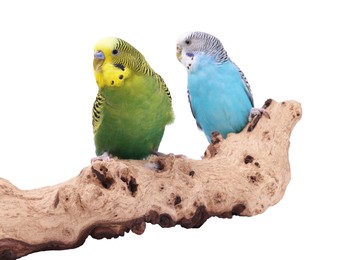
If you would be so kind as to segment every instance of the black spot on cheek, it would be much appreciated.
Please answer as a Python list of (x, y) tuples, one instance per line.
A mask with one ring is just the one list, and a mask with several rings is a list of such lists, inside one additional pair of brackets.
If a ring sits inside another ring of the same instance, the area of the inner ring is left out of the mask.
[(124, 76), (123, 75), (119, 75), (119, 79), (122, 80)]
[(111, 84), (112, 85), (114, 85), (114, 81), (112, 79)]
[(123, 64), (117, 63), (119, 64), (114, 64), (115, 67), (121, 69), (123, 72), (125, 70), (125, 66)]

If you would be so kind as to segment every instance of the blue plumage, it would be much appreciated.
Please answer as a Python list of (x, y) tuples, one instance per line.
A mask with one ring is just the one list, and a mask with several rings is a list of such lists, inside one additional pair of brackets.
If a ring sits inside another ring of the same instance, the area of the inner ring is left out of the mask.
[(177, 57), (186, 67), (188, 71), (188, 93), (192, 112), (196, 120), (198, 126), (205, 134), (210, 143), (212, 131), (217, 131), (221, 133), (223, 137), (232, 132), (239, 132), (246, 126), (250, 112), (253, 107), (253, 100), (249, 84), (240, 69), (228, 58), (227, 53), (218, 39), (208, 34), (200, 32), (187, 33), (178, 41), (177, 48)]

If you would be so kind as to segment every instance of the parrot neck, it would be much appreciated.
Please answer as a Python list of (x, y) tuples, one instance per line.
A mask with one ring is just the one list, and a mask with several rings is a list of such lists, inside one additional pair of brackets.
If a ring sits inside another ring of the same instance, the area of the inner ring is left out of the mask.
[(215, 57), (202, 54), (195, 56), (194, 60), (189, 64), (188, 73), (190, 74), (199, 73), (205, 71), (205, 72), (208, 71), (211, 73), (212, 68), (216, 68), (227, 62), (228, 62), (228, 60), (224, 62), (220, 63), (219, 63), (216, 61)]
[(99, 88), (99, 92), (105, 99), (108, 106), (112, 107), (116, 107), (120, 106), (124, 107), (136, 105), (137, 107), (137, 103), (142, 103), (145, 98), (152, 95), (155, 90), (151, 86), (148, 82), (144, 81), (144, 77), (141, 77), (134, 74), (133, 77), (130, 78), (121, 85), (117, 87), (108, 86), (104, 85), (105, 86)]

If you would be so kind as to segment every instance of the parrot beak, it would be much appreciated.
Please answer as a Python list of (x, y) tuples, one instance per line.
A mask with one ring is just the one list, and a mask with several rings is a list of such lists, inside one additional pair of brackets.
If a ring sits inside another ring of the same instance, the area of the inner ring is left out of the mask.
[(102, 51), (95, 51), (94, 56), (93, 64), (94, 70), (98, 72), (101, 71), (101, 67), (105, 59), (104, 54)]
[(100, 60), (104, 60), (105, 58), (104, 53), (101, 51), (95, 51), (94, 56), (94, 58)]
[(102, 65), (103, 61), (101, 60), (94, 59), (93, 62), (93, 67), (96, 72), (101, 72), (102, 70)]
[(177, 45), (176, 52), (177, 59), (181, 62), (182, 54), (182, 49), (180, 45)]

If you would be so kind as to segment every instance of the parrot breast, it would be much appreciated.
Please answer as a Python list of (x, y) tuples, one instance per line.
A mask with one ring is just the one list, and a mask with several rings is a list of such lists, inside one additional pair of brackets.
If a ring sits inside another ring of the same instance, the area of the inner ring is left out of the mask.
[(197, 123), (204, 132), (209, 142), (213, 131), (219, 131), (225, 138), (229, 132), (240, 132), (248, 122), (248, 118), (252, 105), (248, 96), (245, 90), (245, 86), (239, 73), (236, 67), (230, 60), (220, 65), (203, 61), (207, 63), (207, 66), (201, 62), (196, 70), (190, 72), (188, 79), (188, 88), (192, 111)]
[(141, 159), (146, 157), (152, 152), (157, 151), (163, 135), (166, 125), (173, 120), (171, 102), (166, 93), (162, 91), (155, 79), (152, 77), (134, 75), (123, 82), (123, 86), (114, 88), (108, 87), (101, 88), (100, 94), (104, 96), (105, 101), (102, 107), (99, 126), (95, 133), (96, 154), (100, 155), (107, 152), (120, 158), (131, 159)]

